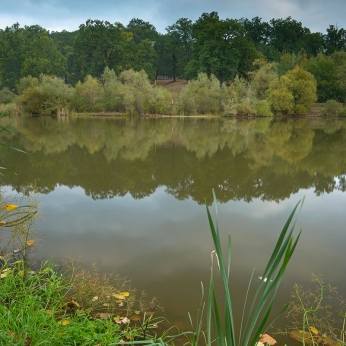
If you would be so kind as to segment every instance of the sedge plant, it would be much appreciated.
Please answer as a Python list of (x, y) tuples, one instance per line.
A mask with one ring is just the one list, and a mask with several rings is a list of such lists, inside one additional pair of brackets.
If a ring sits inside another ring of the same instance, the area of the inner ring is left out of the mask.
[[(282, 230), (256, 290), (251, 302), (249, 296), (250, 287), (254, 276), (254, 269), (252, 272), (249, 282), (243, 307), (243, 311), (240, 325), (240, 329), (236, 334), (230, 282), (231, 250), (231, 238), (229, 234), (228, 239), (227, 253), (225, 257), (222, 249), (218, 223), (214, 223), (207, 204), (206, 207), (210, 228), (215, 248), (212, 254), (212, 261), (216, 257), (218, 268), (218, 273), (221, 277), (223, 289), (224, 303), (220, 304), (218, 294), (215, 289), (215, 271), (212, 263), (208, 297), (207, 300), (207, 325), (206, 336), (208, 345), (214, 344), (218, 346), (254, 346), (259, 340), (260, 334), (265, 333), (265, 329), (268, 325), (268, 319), (271, 312), (276, 294), (287, 266), (295, 249), (301, 233), (294, 239), (293, 234), (295, 223), (294, 216), (299, 206), (302, 206), (303, 201), (299, 201), (291, 213)], [(276, 316), (269, 325), (275, 321), (287, 308), (288, 303)], [(216, 198), (213, 190), (215, 206), (216, 204)]]

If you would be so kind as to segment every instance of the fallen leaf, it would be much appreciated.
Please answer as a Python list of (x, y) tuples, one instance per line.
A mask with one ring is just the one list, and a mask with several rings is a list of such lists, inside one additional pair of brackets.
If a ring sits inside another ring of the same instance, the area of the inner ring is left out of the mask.
[(17, 208), (18, 208), (18, 206), (14, 204), (5, 204), (4, 208), (9, 211), (11, 211)]
[(7, 277), (8, 274), (11, 273), (11, 270), (6, 270), (5, 272), (1, 273), (0, 278), (4, 278)]
[(317, 335), (320, 333), (318, 331), (315, 327), (311, 326), (309, 328), (312, 333), (312, 334)]
[(99, 313), (98, 316), (100, 319), (107, 319), (111, 317), (111, 314), (109, 313)]
[(270, 345), (270, 346), (276, 344), (277, 342), (276, 340), (269, 335), (267, 334), (263, 334), (265, 335), (260, 335), (260, 342)]
[(125, 296), (121, 294), (117, 294), (115, 293), (111, 295), (114, 297), (114, 298), (124, 300), (125, 298)]
[(37, 241), (35, 240), (29, 240), (25, 243), (29, 246), (31, 246)]
[(101, 306), (105, 307), (109, 307), (110, 305), (111, 304), (105, 303)]
[(125, 297), (127, 297), (131, 294), (128, 292), (120, 292), (121, 295)]
[(17, 273), (21, 276), (24, 276), (25, 272), (24, 270), (21, 270)]
[(0, 225), (5, 225), (6, 223), (6, 221), (0, 221)]
[(120, 307), (124, 306), (124, 303), (120, 301), (118, 306)]
[(58, 322), (58, 323), (62, 325), (66, 325), (70, 324), (70, 321), (65, 319)]
[(290, 336), (291, 338), (300, 342), (305, 342), (305, 344), (313, 344), (313, 339), (312, 341), (311, 336), (309, 332), (304, 332), (300, 330), (294, 330), (290, 332)]
[(13, 263), (15, 264), (19, 264), (25, 262), (22, 260), (18, 260)]
[(98, 300), (98, 296), (94, 296), (92, 299), (93, 302)]

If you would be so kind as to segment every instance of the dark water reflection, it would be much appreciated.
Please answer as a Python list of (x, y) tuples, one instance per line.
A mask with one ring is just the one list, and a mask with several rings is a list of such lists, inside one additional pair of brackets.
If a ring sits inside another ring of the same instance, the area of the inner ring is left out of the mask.
[(233, 284), (237, 298), (234, 305), (240, 305), (252, 267), (256, 265), (256, 277), (260, 275), (279, 231), (296, 202), (306, 194), (306, 200), (298, 224), (304, 232), (280, 292), (278, 307), (289, 299), (289, 293), (294, 282), (308, 284), (312, 273), (322, 273), (327, 281), (340, 287), (341, 291), (346, 289), (344, 249), (346, 239), (345, 230), (346, 120), (302, 119), (273, 120), (269, 119), (243, 120), (174, 119), (148, 120), (17, 118), (12, 126), (15, 137), (5, 136), (4, 141), (27, 151), (26, 155), (2, 149), (0, 166), (9, 167), (19, 175), (5, 174), (3, 182), (19, 192), (29, 182), (35, 181), (40, 193), (45, 221), (40, 221), (37, 226), (46, 236), (37, 254), (58, 260), (65, 256), (81, 256), (87, 264), (96, 261), (103, 270), (119, 273), (131, 278), (135, 286), (157, 296), (166, 309), (166, 314), (173, 323), (186, 327), (187, 311), (195, 313), (200, 296), (200, 281), (208, 282), (211, 246), (204, 204), (212, 201), (211, 191), (214, 187), (219, 203), (219, 224), (225, 236), (230, 231), (234, 242), (233, 267)]

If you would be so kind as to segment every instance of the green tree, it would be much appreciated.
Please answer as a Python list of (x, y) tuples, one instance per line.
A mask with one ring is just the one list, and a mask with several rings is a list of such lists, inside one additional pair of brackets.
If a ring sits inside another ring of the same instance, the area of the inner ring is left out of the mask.
[(4, 85), (14, 90), (20, 78), (30, 74), (37, 78), (41, 73), (50, 74), (55, 74), (59, 76), (63, 76), (66, 70), (66, 60), (58, 50), (54, 42), (49, 38), (46, 30), (37, 25), (20, 28), (20, 25), (17, 23), (12, 26), (0, 31), (0, 78)]
[[(335, 99), (340, 102), (344, 102), (346, 99), (345, 91), (342, 87), (339, 80), (338, 71), (337, 66), (331, 57), (326, 57), (323, 53), (319, 53), (316, 57), (310, 58), (304, 66), (306, 70), (313, 74), (317, 82), (317, 94), (319, 102), (325, 102), (330, 99)], [(340, 68), (341, 73), (342, 68)]]
[(20, 28), (20, 26), (17, 22), (10, 27), (6, 27), (5, 30), (0, 30), (0, 79), (4, 86), (8, 87), (12, 90), (14, 90), (16, 84), (22, 76), (21, 74), (23, 59), (23, 55), (25, 51), (26, 37), (24, 28)]
[(332, 54), (333, 52), (346, 49), (346, 30), (342, 28), (339, 29), (338, 26), (330, 25), (329, 24), (329, 28), (326, 29), (327, 33), (324, 37), (325, 42), (324, 43), (325, 53), (328, 55)]
[(313, 102), (315, 102), (317, 98), (316, 91), (316, 81), (312, 74), (304, 70), (297, 65), (294, 69), (289, 71), (278, 79), (274, 81), (269, 94), (269, 99), (274, 111), (279, 112), (299, 114), (304, 114)]
[(36, 35), (28, 42), (27, 50), (23, 55), (24, 60), (22, 65), (21, 76), (25, 76), (30, 75), (37, 78), (40, 74), (44, 74), (55, 75), (59, 77), (64, 77), (66, 73), (66, 59), (58, 50), (53, 40), (48, 37), (47, 31), (43, 29), (38, 31)]
[(112, 24), (106, 21), (94, 20), (88, 19), (85, 24), (81, 24), (74, 44), (75, 71), (79, 80), (83, 80), (88, 75), (100, 77), (107, 66), (118, 73), (123, 70), (127, 63), (127, 55), (126, 46), (132, 39), (132, 34), (125, 31), (123, 25), (119, 23)]
[(295, 20), (290, 17), (285, 18), (287, 19), (272, 19), (270, 22), (270, 44), (281, 53), (287, 52), (292, 53), (297, 53), (304, 49), (306, 44), (306, 39), (310, 32), (308, 28), (302, 26), (302, 23)]
[(192, 58), (193, 41), (192, 34), (192, 21), (186, 18), (180, 18), (172, 25), (167, 27), (166, 30), (168, 34), (169, 40), (169, 50), (171, 54), (172, 62), (172, 69), (173, 79), (175, 82), (177, 76), (181, 78), (184, 76), (185, 68), (187, 64)]
[(193, 60), (190, 61), (186, 68), (187, 74), (190, 78), (196, 76), (200, 72), (204, 72), (209, 75), (213, 74), (218, 77), (221, 83), (225, 80), (229, 80), (235, 77), (236, 73), (242, 75), (248, 72), (248, 67), (252, 65), (254, 58), (258, 56), (253, 44), (245, 35), (242, 25), (238, 21), (230, 19), (220, 20), (217, 12), (211, 12), (210, 14), (205, 13), (193, 24), (192, 35), (195, 40)]

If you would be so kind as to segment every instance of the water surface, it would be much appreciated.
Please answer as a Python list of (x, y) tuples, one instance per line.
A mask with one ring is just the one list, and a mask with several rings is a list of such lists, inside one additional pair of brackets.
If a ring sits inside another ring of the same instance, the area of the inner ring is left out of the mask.
[(208, 283), (210, 268), (210, 254), (213, 249), (204, 203), (211, 204), (213, 188), (218, 200), (219, 224), (225, 240), (229, 232), (233, 241), (232, 283), (235, 296), (235, 307), (240, 307), (252, 268), (256, 266), (256, 278), (261, 275), (279, 232), (295, 204), (306, 195), (306, 200), (297, 224), (297, 230), (303, 227), (303, 233), (280, 290), (277, 305), (278, 309), (288, 301), (294, 282), (309, 285), (311, 273), (322, 274), (326, 281), (339, 287), (341, 292), (346, 290), (344, 248), (346, 241), (345, 223), (346, 189), (346, 121), (322, 119), (172, 119), (149, 120), (114, 119), (14, 118), (11, 128), (15, 136), (4, 135), (2, 140), (27, 152), (23, 154), (2, 148), (0, 166), (9, 167), (19, 175), (5, 173), (3, 183), (18, 192), (23, 191), (26, 184), (34, 182), (41, 195), (43, 220), (38, 221), (38, 230), (45, 235), (36, 255), (59, 261), (66, 256), (81, 257), (87, 267), (95, 261), (101, 270), (120, 274), (131, 278), (134, 286), (156, 296), (165, 308), (165, 313), (171, 322), (181, 327), (187, 327), (187, 312), (195, 313), (200, 299), (200, 282)]

